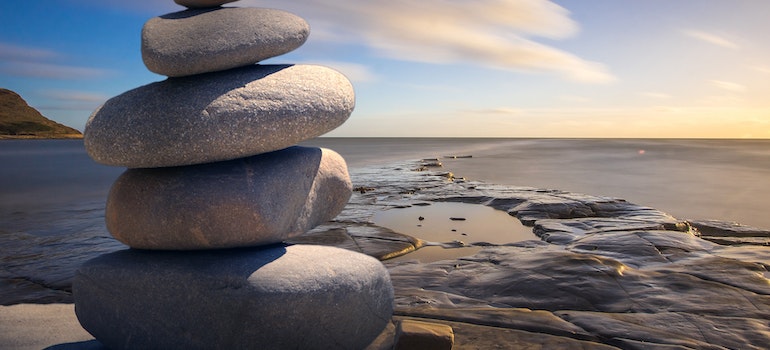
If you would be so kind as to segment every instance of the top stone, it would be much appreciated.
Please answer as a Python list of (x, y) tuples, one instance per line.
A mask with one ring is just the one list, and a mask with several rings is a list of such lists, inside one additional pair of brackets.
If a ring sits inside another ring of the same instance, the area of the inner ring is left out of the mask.
[(238, 1), (236, 0), (173, 0), (178, 4), (190, 8), (199, 8), (216, 7), (228, 3)]
[(285, 11), (260, 8), (217, 8), (193, 9), (168, 14), (150, 19), (143, 27), (141, 45), (142, 57), (146, 66), (150, 71), (171, 77), (178, 77), (224, 70), (253, 64), (262, 60), (288, 53), (301, 46), (306, 40), (309, 34), (309, 25), (303, 19)]

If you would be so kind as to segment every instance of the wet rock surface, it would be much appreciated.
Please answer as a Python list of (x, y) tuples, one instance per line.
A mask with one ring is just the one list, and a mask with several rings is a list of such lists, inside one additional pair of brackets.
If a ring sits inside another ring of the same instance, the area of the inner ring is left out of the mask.
[[(770, 232), (737, 224), (714, 221), (684, 221), (649, 207), (640, 206), (621, 199), (522, 187), (499, 186), (448, 178), (439, 172), (413, 171), (419, 164), (396, 171), (353, 175), (354, 187), (367, 189), (354, 193), (346, 209), (332, 222), (317, 228), (303, 239), (308, 242), (331, 231), (358, 240), (389, 242), (394, 233), (373, 226), (369, 220), (375, 211), (439, 201), (449, 201), (487, 205), (507, 212), (532, 228), (540, 239), (508, 244), (486, 244), (474, 255), (430, 263), (414, 261), (384, 262), (390, 271), (395, 290), (396, 318), (411, 318), (450, 325), (455, 332), (455, 348), (474, 349), (500, 345), (539, 348), (608, 348), (641, 349), (670, 347), (677, 348), (764, 348), (770, 341), (770, 327), (766, 321), (770, 315), (770, 249), (766, 245)], [(412, 242), (417, 249), (426, 244), (417, 237)], [(356, 232), (363, 226), (369, 230), (365, 238)]]

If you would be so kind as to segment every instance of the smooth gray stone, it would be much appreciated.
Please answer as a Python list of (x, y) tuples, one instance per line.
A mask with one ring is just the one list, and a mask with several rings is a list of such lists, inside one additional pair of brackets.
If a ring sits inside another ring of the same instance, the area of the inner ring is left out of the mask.
[(343, 209), (351, 195), (352, 187), (344, 159), (337, 153), (327, 149), (304, 147), (292, 147), (279, 151), (230, 161), (183, 167), (144, 169), (129, 169), (116, 180), (108, 196), (105, 215), (107, 229), (116, 239), (133, 248), (183, 250), (240, 247), (276, 243), (291, 237), (303, 234), (315, 226), (333, 218)]
[(236, 0), (174, 0), (174, 2), (182, 6), (190, 8), (199, 8), (214, 7), (222, 5), (228, 3), (238, 1)]
[(92, 114), (87, 123), (84, 134), (85, 147), (91, 157), (99, 163), (132, 168), (165, 167), (205, 163), (239, 158), (282, 149), (323, 134), (336, 128), (345, 122), (352, 112), (355, 104), (353, 87), (344, 75), (326, 67), (307, 65), (255, 65), (242, 68), (184, 78), (174, 78), (133, 89), (109, 100)]
[(142, 31), (141, 50), (144, 63), (150, 71), (167, 76), (178, 77), (223, 70), (254, 64), (262, 60), (290, 52), (301, 46), (307, 39), (310, 29), (308, 24), (301, 18), (285, 11), (261, 8), (216, 8), (186, 10), (153, 18), (146, 22)]
[(302, 245), (288, 246), (279, 245), (260, 248), (190, 252), (167, 252), (128, 250), (107, 254), (87, 262), (78, 270), (73, 285), (76, 314), (82, 326), (110, 349), (363, 349), (381, 332), (390, 320), (393, 308), (393, 291), (388, 272), (378, 260), (365, 255), (334, 247)]

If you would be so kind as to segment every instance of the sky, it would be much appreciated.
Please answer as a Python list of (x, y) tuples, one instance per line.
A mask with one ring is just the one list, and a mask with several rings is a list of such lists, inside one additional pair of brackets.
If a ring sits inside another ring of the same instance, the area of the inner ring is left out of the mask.
[[(331, 1), (309, 0), (241, 0), (225, 6), (278, 8), (296, 14), (309, 22), (312, 31), (306, 43), (293, 52), (261, 62), (265, 64), (320, 64), (339, 70), (351, 80), (356, 91), (356, 109), (346, 123), (326, 136), (353, 137), (487, 137), (770, 138), (770, 41), (769, 0), (339, 0)], [(140, 31), (149, 18), (185, 9), (170, 0), (4, 0), (0, 2), (0, 86), (15, 91), (47, 117), (82, 131), (91, 112), (106, 100), (134, 88), (166, 78), (146, 70), (140, 53)]]

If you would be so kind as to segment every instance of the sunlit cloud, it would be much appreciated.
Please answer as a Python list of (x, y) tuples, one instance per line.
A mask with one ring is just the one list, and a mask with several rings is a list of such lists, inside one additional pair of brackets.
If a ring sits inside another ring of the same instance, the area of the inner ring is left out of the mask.
[(640, 95), (644, 97), (655, 99), (670, 99), (671, 95), (663, 93), (655, 92), (644, 92), (640, 94)]
[[(282, 8), (295, 13), (306, 19), (311, 25), (311, 40), (327, 39), (335, 42), (342, 38), (351, 38), (351, 44), (362, 44), (384, 57), (407, 61), (434, 63), (462, 63), (509, 70), (551, 72), (572, 80), (591, 83), (608, 83), (616, 78), (600, 63), (588, 61), (570, 53), (533, 41), (530, 37), (544, 37), (554, 39), (562, 39), (576, 34), (579, 26), (570, 18), (567, 10), (549, 1), (537, 0), (471, 0), (447, 2), (442, 0), (409, 1), (405, 0), (375, 1), (342, 0), (331, 2), (324, 2), (317, 0), (301, 0), (286, 2), (273, 0), (263, 1), (246, 1), (239, 2), (243, 6), (256, 6)], [(314, 31), (320, 31), (320, 37), (312, 37)]]
[(747, 88), (743, 85), (732, 82), (725, 81), (719, 80), (708, 80), (709, 84), (714, 87), (725, 90), (733, 92), (742, 93), (747, 91)]
[(686, 36), (708, 43), (722, 47), (732, 49), (739, 49), (740, 47), (738, 44), (724, 37), (709, 33), (697, 30), (684, 30), (683, 32)]
[(754, 65), (756, 66), (751, 66), (750, 68), (758, 72), (766, 74), (770, 74), (770, 67), (762, 65)]
[[(541, 0), (464, 0), (448, 2), (444, 0), (374, 0), (370, 1), (350, 0), (325, 1), (317, 0), (298, 0), (289, 2), (276, 0), (244, 0), (229, 5), (243, 7), (263, 7), (283, 9), (296, 14), (307, 20), (311, 26), (311, 40), (337, 44), (363, 45), (383, 57), (406, 61), (446, 64), (469, 64), (505, 70), (554, 73), (567, 79), (587, 83), (609, 83), (616, 79), (605, 65), (587, 60), (570, 53), (534, 41), (531, 37), (543, 37), (551, 39), (561, 39), (576, 35), (579, 25), (571, 19), (567, 10), (551, 1)], [(143, 0), (131, 1), (107, 0), (74, 0), (84, 4), (157, 14), (184, 9), (169, 1)]]
[(495, 108), (481, 109), (463, 111), (464, 113), (468, 113), (470, 115), (480, 114), (483, 115), (485, 114), (490, 115), (506, 115), (513, 116), (522, 114), (524, 110), (520, 108), (504, 107), (499, 107)]
[(561, 95), (563, 96), (559, 96), (559, 99), (563, 101), (577, 103), (586, 103), (590, 101), (590, 99), (586, 97), (574, 95)]
[(462, 136), (497, 137), (606, 137), (610, 135), (614, 137), (687, 138), (711, 138), (770, 137), (767, 117), (770, 113), (768, 108), (709, 107), (690, 105), (676, 106), (640, 107), (534, 108), (510, 109), (503, 107), (499, 109), (456, 110), (436, 111), (432, 113), (390, 113), (374, 115), (360, 115), (333, 132), (330, 136), (387, 136), (396, 133), (403, 136), (440, 137)]

